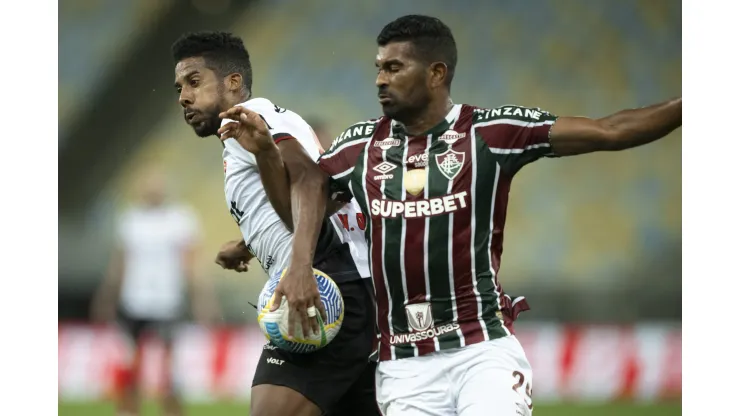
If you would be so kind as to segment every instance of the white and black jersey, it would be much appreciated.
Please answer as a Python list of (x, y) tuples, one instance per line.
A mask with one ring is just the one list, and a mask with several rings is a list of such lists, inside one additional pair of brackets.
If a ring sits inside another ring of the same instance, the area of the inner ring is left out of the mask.
[[(255, 157), (232, 138), (224, 140), (223, 158), (225, 177), (225, 193), (228, 210), (239, 226), (244, 239), (253, 254), (257, 257), (265, 271), (269, 274), (288, 266), (292, 248), (292, 234), (284, 225), (270, 203), (262, 184)], [(367, 259), (367, 245), (364, 237), (365, 219), (356, 202), (352, 202), (324, 221), (316, 250), (314, 267), (328, 274), (337, 282), (370, 277)], [(297, 114), (276, 105), (264, 98), (253, 98), (240, 105), (261, 115), (276, 142), (283, 140), (298, 140), (312, 159), (317, 161), (322, 151), (313, 129)], [(224, 120), (222, 125), (230, 121)]]

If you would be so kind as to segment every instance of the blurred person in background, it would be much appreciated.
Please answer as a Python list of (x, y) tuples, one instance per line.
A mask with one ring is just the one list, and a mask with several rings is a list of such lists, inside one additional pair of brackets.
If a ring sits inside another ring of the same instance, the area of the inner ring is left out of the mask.
[[(314, 131), (299, 115), (264, 98), (252, 96), (252, 69), (249, 54), (240, 38), (225, 32), (200, 32), (182, 35), (171, 47), (175, 67), (175, 87), (185, 120), (199, 137), (220, 136), (223, 144), (224, 189), (229, 212), (241, 230), (243, 239), (227, 243), (218, 254), (217, 263), (226, 268), (244, 271), (251, 252), (267, 274), (272, 275), (286, 268), (292, 251), (308, 249), (294, 245), (290, 208), (275, 210), (271, 204), (276, 195), (267, 193), (261, 184), (260, 173), (264, 167), (237, 143), (239, 109), (250, 109), (287, 159), (303, 156), (315, 160), (322, 152)], [(252, 382), (250, 414), (256, 416), (378, 415), (374, 385), (375, 363), (369, 361), (375, 336), (373, 295), (366, 255), (367, 251), (363, 230), (365, 221), (357, 205), (353, 203), (342, 207), (338, 214), (322, 220), (321, 230), (317, 232), (318, 244), (311, 247), (310, 264), (330, 276), (340, 289), (345, 307), (344, 319), (337, 335), (327, 346), (308, 354), (291, 353), (271, 344), (264, 345)], [(315, 278), (299, 298), (287, 297), (291, 320), (288, 331), (292, 337), (294, 325), (302, 325), (303, 333), (318, 332), (319, 314), (325, 315)], [(297, 281), (281, 279), (274, 293), (273, 310), (277, 309), (284, 298), (281, 293)], [(223, 113), (233, 107), (238, 109), (222, 121)], [(290, 204), (283, 199), (272, 204), (284, 207)], [(302, 305), (304, 314), (296, 315), (294, 310)]]
[[(386, 25), (377, 37), (378, 53), (376, 57), (378, 97), (384, 116), (353, 125), (340, 135), (321, 157), (318, 165), (310, 158), (283, 160), (260, 118), (244, 113), (237, 122), (244, 125), (238, 142), (257, 158), (266, 190), (292, 200), (296, 246), (313, 247), (324, 215), (355, 198), (370, 220), (369, 239), (372, 277), (377, 296), (377, 320), (380, 331), (379, 362), (376, 378), (378, 404), (384, 415), (526, 416), (532, 413), (532, 369), (521, 345), (514, 335), (512, 322), (525, 302), (505, 296), (497, 275), (500, 267), (508, 196), (512, 178), (521, 168), (543, 157), (557, 157), (629, 149), (658, 140), (682, 125), (682, 98), (678, 98), (640, 109), (624, 110), (603, 118), (558, 117), (543, 110), (510, 105), (490, 109), (452, 102), (450, 92), (457, 61), (457, 48), (450, 29), (437, 18), (409, 14)], [(294, 250), (286, 278), (309, 282), (314, 280), (306, 250)], [(309, 283), (289, 287), (301, 291)]]
[(182, 407), (172, 381), (172, 340), (178, 324), (185, 319), (188, 302), (185, 293), (190, 292), (192, 315), (199, 324), (207, 325), (219, 316), (213, 287), (196, 274), (197, 249), (200, 237), (199, 222), (194, 212), (187, 206), (168, 200), (165, 173), (153, 168), (145, 171), (137, 181), (139, 201), (122, 214), (116, 228), (117, 241), (107, 274), (92, 302), (92, 318), (103, 323), (117, 321), (121, 329), (131, 340), (134, 347), (133, 360), (122, 376), (124, 391), (118, 405), (118, 414), (122, 416), (137, 415), (140, 407), (139, 386), (143, 336), (151, 333), (163, 340), (165, 351), (163, 364), (165, 375), (163, 398), (164, 415), (182, 415)]

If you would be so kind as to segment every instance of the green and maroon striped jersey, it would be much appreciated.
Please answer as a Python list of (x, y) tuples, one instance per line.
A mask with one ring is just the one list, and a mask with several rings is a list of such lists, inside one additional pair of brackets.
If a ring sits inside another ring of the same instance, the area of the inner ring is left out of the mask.
[(399, 359), (472, 344), (508, 335), (510, 320), (506, 320), (504, 302), (512, 303), (504, 296), (497, 278), (501, 255), (509, 189), (512, 177), (524, 165), (544, 156), (552, 156), (549, 141), (549, 131), (557, 117), (538, 109), (510, 106), (488, 109), (456, 104), (443, 121), (423, 135), (407, 137), (394, 121), (386, 117), (355, 124), (337, 138), (319, 160), (320, 167), (332, 177), (330, 189), (333, 198), (340, 201), (355, 198), (368, 219), (366, 231), (371, 271), (376, 294), (380, 360)]

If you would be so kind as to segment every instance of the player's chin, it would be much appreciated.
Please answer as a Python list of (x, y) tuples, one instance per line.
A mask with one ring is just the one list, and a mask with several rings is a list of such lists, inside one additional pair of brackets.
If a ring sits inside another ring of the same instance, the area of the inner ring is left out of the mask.
[(399, 112), (398, 111), (397, 107), (396, 107), (390, 103), (382, 103), (381, 106), (383, 112), (386, 117), (392, 118), (396, 118)]
[(217, 130), (210, 126), (210, 123), (203, 121), (205, 122), (199, 122), (192, 125), (192, 127), (196, 134), (197, 135), (202, 138), (208, 137), (217, 134)]

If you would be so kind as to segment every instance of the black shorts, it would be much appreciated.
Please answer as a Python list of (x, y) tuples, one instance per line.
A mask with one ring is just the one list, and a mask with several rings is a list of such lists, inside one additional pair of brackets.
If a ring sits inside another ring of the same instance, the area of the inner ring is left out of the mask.
[(289, 387), (315, 403), (327, 415), (338, 416), (349, 415), (353, 416), (380, 415), (377, 407), (375, 395), (375, 363), (369, 360), (375, 338), (375, 316), (371, 282), (367, 279), (337, 283), (343, 296), (345, 311), (342, 327), (336, 337), (325, 347), (313, 353), (305, 354), (296, 354), (281, 350), (270, 344), (265, 345), (258, 363), (252, 386), (265, 384)]
[(165, 320), (159, 319), (152, 319), (136, 317), (130, 315), (124, 310), (119, 308), (117, 315), (117, 322), (119, 327), (132, 341), (137, 344), (141, 341), (141, 337), (145, 334), (150, 334), (154, 335), (167, 344), (171, 343), (178, 326), (181, 321), (178, 319)]

